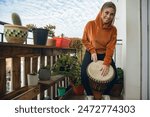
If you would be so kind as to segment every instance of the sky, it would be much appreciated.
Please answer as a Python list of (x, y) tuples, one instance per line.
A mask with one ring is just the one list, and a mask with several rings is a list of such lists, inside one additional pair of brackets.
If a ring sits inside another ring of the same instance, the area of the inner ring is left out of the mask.
[[(60, 36), (62, 33), (67, 37), (82, 37), (83, 30), (86, 23), (90, 20), (96, 19), (95, 18), (99, 11), (103, 2), (107, 0), (0, 0), (0, 21), (6, 22), (8, 23), (12, 23), (11, 16), (12, 13), (15, 12), (19, 14), (21, 19), (24, 26), (27, 24), (34, 24), (38, 27), (42, 27), (48, 24), (54, 25), (56, 26), (55, 33), (56, 36)], [(0, 32), (2, 30), (2, 26), (1, 25), (1, 29)]]

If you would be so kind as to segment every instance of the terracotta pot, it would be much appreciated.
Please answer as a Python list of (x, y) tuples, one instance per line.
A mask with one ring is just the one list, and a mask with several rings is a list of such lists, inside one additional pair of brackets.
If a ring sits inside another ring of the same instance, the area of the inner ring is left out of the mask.
[(84, 87), (81, 85), (77, 85), (79, 86), (73, 86), (73, 90), (76, 95), (83, 95), (84, 93)]
[(112, 96), (119, 97), (121, 95), (123, 87), (123, 84), (114, 84), (113, 88), (112, 86), (111, 94)]
[(56, 40), (52, 39), (48, 39), (46, 45), (52, 47), (56, 47)]

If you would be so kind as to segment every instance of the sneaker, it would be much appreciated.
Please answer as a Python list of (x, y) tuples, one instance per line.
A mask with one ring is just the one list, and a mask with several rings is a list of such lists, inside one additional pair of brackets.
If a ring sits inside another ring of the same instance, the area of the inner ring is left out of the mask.
[(90, 95), (88, 96), (86, 96), (86, 100), (94, 100), (94, 96)]
[(110, 100), (110, 96), (108, 95), (102, 95), (102, 100)]

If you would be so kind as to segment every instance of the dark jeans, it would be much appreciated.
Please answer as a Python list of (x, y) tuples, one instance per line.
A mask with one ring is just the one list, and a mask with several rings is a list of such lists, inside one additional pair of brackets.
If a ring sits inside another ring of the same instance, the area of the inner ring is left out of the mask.
[[(91, 58), (91, 54), (87, 51), (86, 51), (84, 56), (81, 68), (81, 77), (82, 83), (84, 87), (87, 94), (88, 95), (93, 95), (91, 87), (90, 88), (89, 78), (87, 74), (87, 71), (86, 70), (88, 65), (92, 62)], [(111, 64), (114, 69), (115, 73), (115, 77), (111, 82), (107, 84), (107, 89), (103, 92), (101, 93), (105, 94), (109, 94), (111, 89), (117, 78), (117, 72), (115, 64), (112, 58), (112, 63)], [(105, 54), (97, 54), (98, 60), (104, 60)]]

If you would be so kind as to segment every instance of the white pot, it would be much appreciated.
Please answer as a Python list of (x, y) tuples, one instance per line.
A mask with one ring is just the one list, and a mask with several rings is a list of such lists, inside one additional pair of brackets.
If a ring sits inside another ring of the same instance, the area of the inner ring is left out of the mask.
[(28, 82), (28, 86), (33, 86), (38, 84), (38, 74), (34, 75), (32, 74), (28, 74), (27, 77)]

